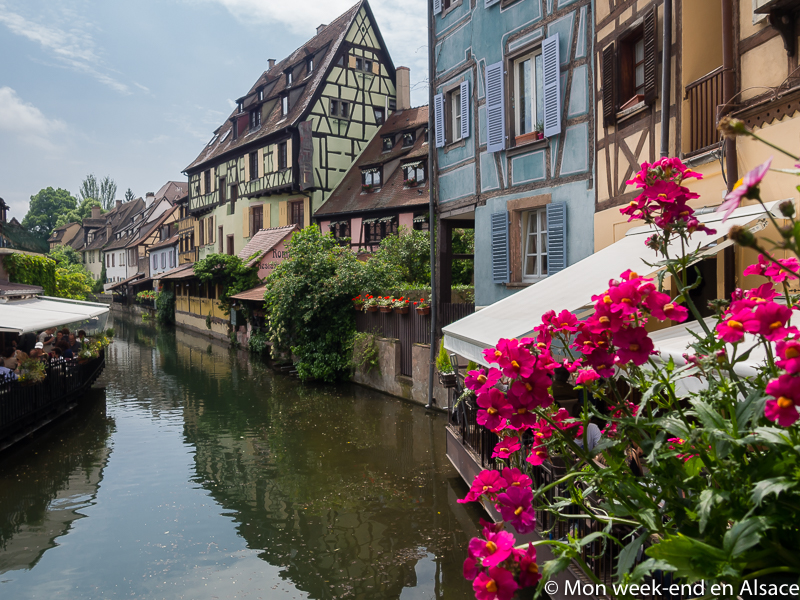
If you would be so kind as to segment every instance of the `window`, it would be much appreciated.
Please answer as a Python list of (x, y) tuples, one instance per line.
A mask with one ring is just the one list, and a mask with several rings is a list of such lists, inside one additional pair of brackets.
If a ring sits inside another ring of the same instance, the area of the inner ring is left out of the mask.
[(382, 151), (384, 152), (388, 152), (392, 150), (393, 148), (393, 139), (391, 136), (387, 136), (382, 138)]
[(374, 113), (376, 124), (381, 125), (385, 122), (385, 108), (374, 108)]
[(422, 161), (418, 161), (413, 163), (408, 163), (402, 166), (404, 177), (404, 185), (412, 187), (424, 182), (426, 178), (426, 174), (425, 163)]
[(231, 215), (235, 213), (235, 205), (238, 198), (238, 184), (234, 184), (230, 186), (229, 201), (228, 210), (228, 214)]
[(234, 256), (234, 236), (232, 235), (228, 235), (226, 239), (227, 243), (227, 254), (232, 256), (233, 254)]
[(450, 121), (450, 141), (455, 142), (461, 140), (461, 98), (460, 89), (456, 89), (449, 94), (448, 106), (451, 118)]
[(523, 212), (522, 217), (522, 280), (526, 281), (546, 277), (548, 273), (547, 260), (547, 217), (545, 207), (533, 211)]
[(209, 244), (213, 243), (213, 236), (214, 232), (213, 227), (214, 221), (213, 217), (206, 218), (207, 224), (207, 243)]
[(258, 178), (258, 152), (251, 152), (249, 155), (249, 161), (250, 181), (254, 180)]
[(258, 101), (263, 101), (264, 97), (263, 87), (258, 90)]
[(286, 116), (288, 114), (289, 110), (289, 100), (288, 95), (284, 95), (281, 99), (281, 104), (282, 116)]
[(423, 136), (424, 134), (424, 143), (427, 143), (429, 140), (429, 130), (427, 126), (426, 128), (425, 126)]
[(169, 266), (170, 268), (174, 268), (175, 264), (175, 250), (173, 249), (168, 251), (169, 255)]
[(243, 103), (241, 102), (239, 102), (237, 107), (238, 109), (238, 113), (240, 113), (240, 115), (243, 111)]
[(209, 169), (204, 172), (204, 181), (205, 193), (207, 194), (211, 193), (211, 173), (210, 169)]
[(371, 73), (373, 69), (373, 61), (365, 58), (364, 62), (363, 69), (365, 72), (369, 72)]
[(287, 142), (282, 142), (278, 144), (278, 169), (281, 170), (288, 168), (288, 146)]
[(358, 57), (357, 57), (355, 62), (357, 71), (358, 70), (363, 71), (364, 66), (363, 63), (364, 62), (362, 58)]
[(350, 103), (344, 101), (331, 99), (330, 104), (330, 115), (336, 117), (345, 119), (349, 117), (350, 111), (349, 107)]
[(166, 268), (166, 252), (162, 252), (161, 255), (161, 268), (164, 269)]
[(304, 225), (304, 201), (300, 201), (290, 202), (289, 204), (290, 220), (290, 224), (295, 224), (302, 228)]
[(312, 73), (314, 68), (314, 63), (313, 58), (308, 58), (307, 61), (306, 66), (307, 64), (307, 70), (308, 74)]
[(542, 130), (540, 123), (543, 119), (544, 114), (543, 99), (543, 66), (541, 49), (513, 61), (513, 80), (512, 103), (515, 108), (514, 117), (514, 128), (515, 136), (520, 136)]
[(619, 97), (622, 108), (626, 108), (644, 100), (644, 75), (645, 71), (644, 58), (644, 39), (643, 28), (639, 28), (625, 39), (621, 40), (619, 50)]
[[(403, 147), (408, 147), (413, 145), (415, 141), (415, 132), (407, 132), (403, 134)], [(459, 129), (460, 131), (460, 126)]]
[(263, 228), (263, 206), (259, 205), (250, 207), (250, 235), (253, 235)]
[(219, 198), (220, 204), (224, 204), (227, 200), (226, 195), (227, 190), (226, 183), (226, 177), (219, 177)]
[(293, 73), (291, 69), (289, 69), (285, 71), (286, 79), (286, 85), (287, 87), (293, 84)]
[(218, 228), (218, 251), (221, 255), (223, 252), (223, 243), (224, 239), (223, 228), (224, 227), (220, 226)]
[(366, 169), (362, 169), (362, 191), (370, 191), (381, 186), (381, 168), (368, 168)]
[(250, 116), (249, 121), (249, 126), (251, 130), (258, 128), (261, 124), (261, 112), (260, 107), (251, 111), (249, 115)]
[(155, 270), (157, 269), (157, 255), (153, 255), (152, 258), (152, 269)]
[(364, 237), (367, 244), (378, 244), (389, 235), (396, 234), (398, 229), (397, 217), (385, 217), (380, 219), (369, 219), (364, 221)]
[(350, 238), (350, 221), (340, 221), (338, 222), (333, 222), (329, 225), (332, 233), (336, 239)]

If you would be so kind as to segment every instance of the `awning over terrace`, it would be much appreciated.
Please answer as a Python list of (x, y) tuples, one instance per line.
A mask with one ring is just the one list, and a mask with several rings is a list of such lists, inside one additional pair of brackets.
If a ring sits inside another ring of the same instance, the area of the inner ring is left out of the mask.
[(134, 275), (128, 278), (113, 284), (108, 287), (108, 291), (114, 290), (119, 288), (132, 282), (142, 277), (144, 277), (144, 273), (139, 272)]
[(91, 329), (104, 329), (110, 307), (104, 304), (49, 297), (35, 298), (9, 302), (0, 304), (0, 332), (23, 333), (39, 331), (53, 327), (74, 325), (74, 328)]
[[(655, 230), (648, 226), (633, 228), (621, 240), (521, 291), (443, 328), (445, 348), (479, 364), (486, 364), (481, 353), (486, 348), (492, 347), (502, 338), (519, 338), (529, 335), (547, 311), (566, 309), (579, 315), (591, 309), (591, 297), (607, 290), (610, 279), (617, 279), (624, 270), (631, 269), (642, 275), (655, 273), (658, 269), (650, 268), (646, 263), (657, 263), (663, 258), (645, 245), (645, 240)], [(716, 234), (695, 233), (692, 237), (692, 250), (699, 248), (706, 255), (715, 254), (734, 242), (726, 237), (733, 226), (749, 227), (754, 232), (766, 227), (768, 216), (760, 205), (738, 208), (725, 223), (721, 223), (722, 215), (718, 213), (698, 214), (698, 219), (717, 230)], [(766, 204), (767, 209), (779, 218), (778, 201)], [(671, 250), (671, 256), (680, 254), (680, 241)]]

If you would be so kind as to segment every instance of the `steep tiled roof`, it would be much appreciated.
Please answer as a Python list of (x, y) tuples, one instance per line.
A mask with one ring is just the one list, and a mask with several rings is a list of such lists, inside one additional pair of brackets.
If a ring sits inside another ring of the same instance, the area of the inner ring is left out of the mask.
[(179, 242), (179, 236), (180, 235), (176, 234), (171, 237), (165, 240), (149, 246), (149, 250), (156, 250), (161, 248), (168, 247), (175, 244)]
[(264, 229), (259, 230), (251, 239), (237, 256), (243, 261), (254, 255), (256, 256), (246, 264), (248, 267), (256, 263), (264, 253), (272, 249), (295, 231), (299, 231), (298, 225), (290, 225), (281, 227)]
[[(205, 162), (218, 157), (233, 149), (268, 136), (295, 124), (302, 119), (314, 94), (323, 82), (331, 62), (360, 8), (367, 5), (366, 0), (361, 0), (329, 24), (320, 32), (286, 58), (276, 64), (269, 71), (265, 71), (242, 99), (243, 111), (236, 122), (240, 123), (238, 140), (231, 135), (232, 125), (231, 119), (239, 112), (237, 107), (222, 126), (215, 131), (212, 140), (195, 160), (185, 170), (194, 170)], [(269, 114), (264, 116), (260, 127), (251, 132), (246, 131), (249, 117), (249, 109), (258, 103), (258, 88), (264, 89), (264, 105), (272, 104)], [(280, 96), (289, 91), (289, 115), (281, 116)], [(293, 83), (287, 87), (285, 72), (293, 67)], [(310, 76), (307, 70), (306, 57), (314, 57), (314, 66)]]
[(154, 276), (154, 278), (161, 279), (186, 279), (195, 277), (194, 270), (193, 271), (194, 263), (188, 263), (166, 272)]
[(229, 298), (240, 300), (263, 301), (264, 297), (265, 285), (260, 285), (251, 289), (232, 296)]
[(102, 216), (103, 224), (97, 231), (94, 240), (84, 249), (88, 250), (103, 249), (109, 241), (107, 238), (107, 225), (111, 225), (112, 237), (111, 241), (114, 241), (113, 234), (129, 221), (130, 217), (143, 209), (145, 205), (144, 201), (140, 198), (133, 201), (122, 204), (106, 213)]
[(141, 243), (156, 229), (162, 225), (172, 214), (179, 209), (176, 207), (172, 207), (167, 210), (160, 216), (154, 220), (143, 224), (140, 228), (135, 238), (130, 240), (126, 246), (129, 248), (138, 246)]
[[(424, 183), (412, 188), (404, 187), (404, 175), (400, 166), (403, 162), (415, 159), (426, 159), (428, 152), (428, 143), (424, 141), (424, 128), (428, 123), (428, 106), (422, 106), (394, 113), (380, 129), (325, 202), (315, 213), (315, 217), (325, 217), (339, 214), (381, 210), (429, 204), (428, 187), (429, 172)], [(401, 164), (382, 182), (382, 188), (370, 193), (362, 193), (361, 168), (384, 165), (399, 159)], [(397, 137), (401, 133), (413, 129), (417, 135), (413, 146), (403, 148), (402, 140), (397, 141), (391, 151), (383, 153), (383, 138), (389, 136)]]
[(161, 187), (155, 195), (155, 199), (165, 198), (172, 204), (173, 204), (182, 197), (188, 194), (188, 181), (169, 181)]

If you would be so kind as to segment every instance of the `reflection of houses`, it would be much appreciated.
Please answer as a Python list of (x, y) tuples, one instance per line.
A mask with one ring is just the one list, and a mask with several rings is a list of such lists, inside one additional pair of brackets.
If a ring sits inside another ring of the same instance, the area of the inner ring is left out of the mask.
[(398, 70), (398, 97), (397, 110), (385, 123), (324, 204), (314, 215), (323, 232), (331, 232), (336, 238), (350, 238), (352, 247), (360, 249), (372, 249), (386, 236), (397, 232), (401, 229), (427, 229), (428, 213), (428, 113), (428, 107), (410, 108), (407, 69), (401, 66)]
[(592, 3), (587, 0), (564, 2), (515, 2), (508, 0), (488, 0), (476, 9), (469, 1), (433, 2), (435, 25), (434, 119), (435, 131), (431, 133), (437, 149), (434, 187), (438, 196), (439, 298), (442, 303), (451, 302), (452, 228), (475, 227), (475, 305), (486, 306), (537, 283), (592, 253), (592, 212), (594, 155), (591, 151), (594, 132), (591, 101), (593, 88), (592, 47)]
[(158, 280), (165, 290), (172, 291), (175, 295), (175, 316), (177, 324), (190, 330), (222, 339), (228, 339), (228, 325), (231, 319), (218, 305), (220, 286), (214, 283), (202, 283), (193, 272), (194, 263), (187, 263), (160, 275)]
[(310, 224), (312, 212), (321, 206), (347, 170), (394, 108), (395, 70), (367, 1), (362, 0), (329, 24), (319, 26), (314, 37), (277, 64), (271, 59), (269, 68), (238, 101), (234, 112), (214, 133), (209, 143), (186, 170), (189, 180), (189, 212), (198, 219), (193, 242), (199, 251), (197, 260), (211, 253), (237, 254), (259, 229), (297, 224), (301, 228)]

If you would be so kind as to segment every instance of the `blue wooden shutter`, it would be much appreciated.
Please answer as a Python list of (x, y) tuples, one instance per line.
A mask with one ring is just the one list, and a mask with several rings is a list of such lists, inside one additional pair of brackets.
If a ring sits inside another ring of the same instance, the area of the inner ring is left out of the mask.
[(460, 134), (461, 139), (469, 138), (470, 132), (470, 115), (469, 106), (470, 108), (469, 79), (460, 84), (460, 99), (461, 121), (461, 130)]
[(547, 269), (548, 275), (554, 274), (566, 268), (567, 264), (566, 229), (566, 203), (551, 203), (546, 206), (547, 232)]
[(485, 8), (488, 8), (500, 2), (500, 0), (485, 0)]
[(504, 76), (504, 70), (502, 61), (486, 66), (486, 108), (487, 130), (487, 152), (502, 151), (505, 147), (505, 129), (504, 88), (503, 84)]
[(435, 136), (435, 146), (438, 148), (445, 147), (445, 131), (444, 99), (443, 94), (437, 94), (434, 98), (434, 114)]
[(433, 13), (434, 15), (439, 14), (442, 12), (442, 0), (433, 0)]
[(505, 211), (500, 213), (493, 213), (491, 216), (491, 241), (492, 263), (492, 279), (493, 283), (505, 283), (509, 281), (509, 260), (508, 237), (508, 212)]
[(544, 129), (545, 138), (561, 134), (560, 71), (559, 42), (558, 32), (544, 40), (542, 45), (543, 81)]

